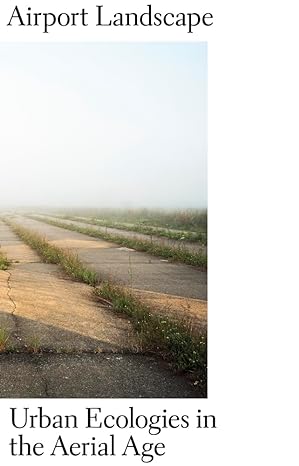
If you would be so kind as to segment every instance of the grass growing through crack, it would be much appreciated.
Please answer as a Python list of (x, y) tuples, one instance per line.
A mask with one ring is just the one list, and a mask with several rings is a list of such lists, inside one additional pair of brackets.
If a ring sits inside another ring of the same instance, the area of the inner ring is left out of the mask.
[(84, 227), (48, 218), (37, 216), (29, 216), (30, 218), (41, 221), (48, 224), (84, 234), (93, 237), (102, 239), (130, 248), (157, 256), (186, 264), (200, 267), (206, 270), (207, 266), (207, 255), (201, 251), (197, 252), (191, 252), (183, 247), (174, 247), (153, 243), (149, 240), (143, 240), (135, 238), (131, 238), (108, 233), (88, 227)]
[(151, 312), (150, 307), (138, 299), (127, 289), (109, 282), (100, 282), (97, 274), (84, 266), (76, 255), (54, 246), (38, 234), (28, 229), (14, 223), (6, 221), (16, 234), (27, 244), (37, 251), (44, 262), (60, 264), (70, 276), (94, 287), (95, 295), (110, 302), (114, 310), (128, 316), (136, 332), (144, 350), (155, 352), (172, 361), (176, 367), (181, 370), (195, 372), (200, 381), (200, 385), (204, 391), (206, 384), (207, 362), (207, 347), (205, 331), (195, 336), (187, 324), (161, 316), (156, 312)]
[(21, 226), (8, 221), (7, 222), (12, 229), (24, 242), (37, 251), (42, 260), (47, 263), (60, 264), (66, 273), (71, 277), (93, 286), (96, 286), (98, 280), (95, 272), (85, 267), (80, 260), (78, 256), (69, 251), (64, 250), (56, 246), (51, 244), (44, 238), (38, 234)]
[(156, 313), (151, 312), (149, 306), (137, 299), (130, 291), (109, 282), (105, 282), (95, 289), (95, 293), (106, 300), (110, 301), (116, 311), (123, 313), (129, 317), (143, 346), (148, 349), (159, 353), (175, 362), (176, 367), (182, 370), (195, 371), (200, 372), (200, 377), (203, 383), (206, 379), (207, 357), (207, 344), (205, 331), (195, 337), (191, 332), (187, 324), (167, 318)]
[(7, 270), (10, 264), (10, 262), (5, 254), (0, 250), (0, 270)]
[(35, 354), (36, 354), (41, 351), (41, 340), (39, 336), (37, 335), (33, 335), (29, 340), (27, 344), (27, 348), (28, 352)]

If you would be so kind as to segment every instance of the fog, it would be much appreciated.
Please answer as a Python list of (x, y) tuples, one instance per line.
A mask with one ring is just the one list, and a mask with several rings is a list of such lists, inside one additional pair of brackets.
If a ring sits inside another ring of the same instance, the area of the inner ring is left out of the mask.
[(0, 149), (1, 164), (0, 207), (36, 206), (51, 207), (130, 207), (201, 208), (207, 206), (207, 52), (205, 43), (189, 44), (109, 44), (90, 43), (82, 44), (23, 44), (0, 44), (0, 122), (1, 126)]

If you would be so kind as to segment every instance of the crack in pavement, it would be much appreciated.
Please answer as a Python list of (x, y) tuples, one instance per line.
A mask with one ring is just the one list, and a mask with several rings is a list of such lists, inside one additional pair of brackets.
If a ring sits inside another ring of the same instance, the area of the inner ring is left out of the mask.
[(16, 310), (16, 306), (17, 307), (15, 302), (11, 295), (12, 289), (11, 284), (11, 280), (12, 276), (11, 272), (7, 271), (5, 272), (8, 274), (7, 283), (8, 290), (7, 291), (7, 295), (9, 299), (12, 304), (13, 308), (12, 314), (13, 316)]
[(19, 335), (19, 325), (16, 315), (15, 317), (15, 313), (17, 309), (17, 305), (13, 298), (11, 294), (12, 290), (11, 281), (12, 276), (11, 272), (7, 271), (5, 272), (8, 274), (7, 283), (7, 296), (10, 302), (12, 303), (13, 309), (11, 313), (14, 323), (15, 327), (15, 331), (14, 336), (18, 341), (22, 341), (21, 337)]

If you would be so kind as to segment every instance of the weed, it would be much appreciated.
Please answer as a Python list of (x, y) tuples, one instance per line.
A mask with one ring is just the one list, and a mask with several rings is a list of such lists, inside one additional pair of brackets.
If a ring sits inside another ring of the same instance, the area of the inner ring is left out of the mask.
[(116, 311), (123, 313), (129, 317), (136, 331), (140, 341), (141, 347), (157, 352), (175, 362), (176, 367), (182, 370), (195, 371), (200, 369), (201, 374), (201, 378), (206, 378), (207, 356), (206, 332), (196, 335), (192, 335), (190, 328), (186, 323), (172, 320), (164, 316), (151, 312), (150, 308), (144, 303), (136, 298), (131, 292), (124, 288), (108, 282), (103, 282), (94, 292), (101, 297), (110, 301)]
[(0, 250), (0, 270), (4, 270), (3, 271), (7, 270), (11, 263), (8, 259), (6, 255)]
[(41, 351), (41, 341), (39, 336), (35, 335), (33, 335), (29, 340), (27, 346), (27, 348), (28, 352), (36, 354), (37, 353)]
[(0, 352), (4, 352), (7, 348), (7, 344), (9, 340), (10, 336), (9, 332), (4, 328), (0, 327)]

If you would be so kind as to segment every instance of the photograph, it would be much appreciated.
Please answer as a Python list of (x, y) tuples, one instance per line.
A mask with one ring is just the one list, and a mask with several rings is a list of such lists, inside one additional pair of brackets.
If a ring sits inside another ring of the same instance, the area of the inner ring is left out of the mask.
[(207, 315), (208, 201), (207, 171), (208, 159), (208, 47), (205, 41), (188, 42), (1, 42), (0, 47), (0, 150), (6, 167), (2, 174), (0, 190), (0, 398), (208, 398), (208, 319)]

